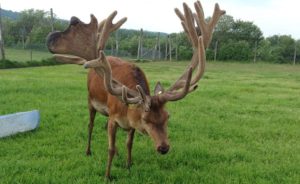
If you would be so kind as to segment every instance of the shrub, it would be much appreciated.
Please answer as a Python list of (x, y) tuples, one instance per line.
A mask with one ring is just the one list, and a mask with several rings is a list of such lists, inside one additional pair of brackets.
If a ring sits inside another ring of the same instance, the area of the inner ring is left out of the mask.
[(58, 62), (53, 58), (48, 58), (40, 61), (31, 61), (23, 62), (13, 61), (5, 59), (6, 60), (0, 60), (0, 69), (18, 68), (29, 67), (46, 66), (57, 65), (62, 64)]

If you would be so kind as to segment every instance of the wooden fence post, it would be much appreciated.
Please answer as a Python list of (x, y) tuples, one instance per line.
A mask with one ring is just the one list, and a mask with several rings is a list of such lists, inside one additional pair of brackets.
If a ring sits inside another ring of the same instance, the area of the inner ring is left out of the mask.
[(165, 60), (167, 60), (168, 56), (168, 45), (169, 35), (167, 35), (167, 38), (165, 44)]
[(172, 49), (171, 36), (168, 37), (169, 49), (169, 60), (172, 61)]
[(294, 66), (296, 64), (297, 50), (297, 41), (295, 41), (294, 53), (293, 64)]
[(256, 63), (257, 57), (257, 44), (258, 44), (256, 40), (255, 42), (254, 55), (253, 62)]
[(215, 43), (214, 54), (214, 61), (218, 60), (217, 59), (218, 43), (218, 41), (217, 39)]
[(118, 56), (119, 48), (119, 33), (118, 29), (115, 33), (115, 39), (116, 49), (115, 47), (116, 52), (115, 55)]
[(53, 14), (53, 10), (54, 9), (50, 8), (50, 12), (51, 22), (51, 30), (53, 33), (54, 29), (54, 21)]
[(143, 29), (141, 29), (140, 32), (139, 40), (138, 44), (138, 48), (137, 57), (138, 60), (142, 58), (143, 52), (142, 46), (143, 48), (142, 43), (143, 45)]
[(4, 60), (5, 58), (4, 43), (4, 41), (2, 31), (2, 13), (1, 4), (0, 6), (0, 45), (1, 59)]

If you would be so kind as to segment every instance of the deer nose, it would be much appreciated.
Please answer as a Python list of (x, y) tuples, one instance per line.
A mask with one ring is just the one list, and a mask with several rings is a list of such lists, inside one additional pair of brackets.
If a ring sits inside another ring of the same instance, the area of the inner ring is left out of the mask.
[(49, 51), (53, 53), (52, 49), (51, 51), (52, 46), (59, 37), (61, 37), (61, 32), (56, 31), (51, 33), (47, 36), (47, 46), (49, 50)]
[(169, 151), (169, 147), (171, 146), (168, 145), (162, 145), (157, 147), (157, 151), (161, 154), (165, 154)]

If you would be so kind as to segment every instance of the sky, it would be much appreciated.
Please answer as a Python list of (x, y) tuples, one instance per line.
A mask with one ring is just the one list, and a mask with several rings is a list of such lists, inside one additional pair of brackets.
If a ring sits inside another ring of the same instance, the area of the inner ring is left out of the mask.
[[(49, 11), (52, 7), (56, 17), (68, 20), (73, 16), (75, 16), (87, 23), (90, 21), (90, 14), (93, 14), (97, 17), (99, 22), (116, 9), (118, 14), (114, 21), (116, 21), (124, 17), (128, 18), (127, 22), (121, 28), (134, 29), (138, 29), (143, 28), (144, 30), (171, 33), (183, 31), (180, 22), (174, 12), (174, 8), (178, 8), (182, 11), (182, 2), (186, 2), (193, 10), (193, 4), (196, 0), (91, 0), (75, 1), (53, 0), (1, 0), (1, 7), (6, 10), (19, 11), (32, 8)], [(236, 19), (240, 19), (244, 21), (250, 21), (257, 25), (262, 31), (265, 37), (271, 36), (275, 34), (286, 35), (290, 35), (295, 39), (300, 39), (300, 0), (202, 0), (201, 2), (204, 9), (205, 16), (212, 16), (214, 5), (217, 1), (221, 8), (226, 10), (227, 14), (232, 16)]]

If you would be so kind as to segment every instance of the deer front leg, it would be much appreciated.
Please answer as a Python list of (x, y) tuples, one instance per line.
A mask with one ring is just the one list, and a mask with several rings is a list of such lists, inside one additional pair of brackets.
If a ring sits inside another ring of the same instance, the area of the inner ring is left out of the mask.
[(90, 118), (88, 129), (88, 143), (86, 151), (86, 155), (89, 156), (91, 155), (91, 145), (92, 133), (94, 125), (94, 122), (96, 111), (93, 107), (90, 106), (89, 108), (89, 112)]
[(132, 162), (131, 156), (133, 141), (134, 137), (135, 129), (132, 129), (128, 131), (127, 138), (127, 143), (126, 141), (127, 149), (127, 153), (128, 151), (127, 158), (127, 168), (130, 169)]
[(114, 120), (110, 118), (109, 117), (108, 124), (108, 139), (109, 143), (108, 152), (108, 161), (106, 171), (105, 177), (110, 179), (110, 173), (112, 161), (114, 156), (116, 152), (116, 148), (115, 143), (116, 134), (117, 126)]

